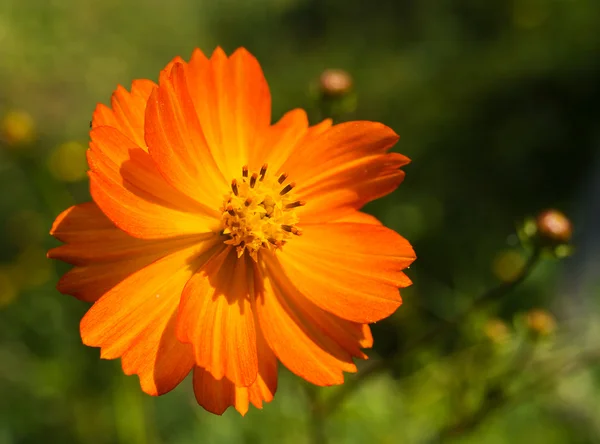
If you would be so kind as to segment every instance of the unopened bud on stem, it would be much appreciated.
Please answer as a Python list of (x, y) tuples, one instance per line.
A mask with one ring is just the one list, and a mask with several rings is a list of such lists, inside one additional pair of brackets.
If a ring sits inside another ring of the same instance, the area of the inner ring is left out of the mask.
[(326, 69), (321, 75), (319, 81), (321, 91), (324, 96), (335, 97), (341, 96), (349, 92), (352, 88), (353, 83), (351, 75), (342, 69)]
[(561, 212), (557, 210), (551, 209), (542, 212), (537, 216), (536, 221), (538, 233), (541, 239), (551, 243), (567, 243), (570, 241), (572, 234), (572, 225), (569, 219)]

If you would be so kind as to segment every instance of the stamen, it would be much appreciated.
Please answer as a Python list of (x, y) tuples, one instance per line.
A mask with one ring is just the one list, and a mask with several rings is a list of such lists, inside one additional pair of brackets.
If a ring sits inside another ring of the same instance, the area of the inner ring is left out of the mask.
[(303, 232), (294, 226), (288, 225), (281, 225), (281, 228), (285, 231), (290, 232), (293, 234), (300, 236), (302, 233)]
[(290, 203), (285, 206), (286, 209), (292, 209), (298, 207), (303, 206), (307, 203), (304, 201), (295, 201), (297, 202)]
[(299, 200), (294, 196), (293, 190), (297, 183), (288, 181), (288, 173), (275, 175), (269, 170), (268, 163), (264, 163), (261, 168), (251, 172), (248, 165), (242, 166), (242, 174), (231, 180), (228, 195), (223, 197), (222, 218), (224, 243), (233, 247), (239, 257), (245, 255), (257, 262), (262, 254), (274, 253), (279, 250), (293, 237), (300, 236), (303, 232), (295, 225), (300, 221), (294, 209), (305, 205), (305, 201)]
[(292, 182), (289, 184), (281, 190), (279, 194), (282, 196), (286, 194), (294, 188), (296, 184), (294, 183), (296, 182)]
[(284, 245), (284, 242), (276, 240), (277, 239), (269, 238), (268, 241), (275, 246), (275, 247), (280, 248)]
[(268, 164), (265, 163), (261, 168), (260, 173), (260, 181), (263, 181), (266, 173), (267, 172)]
[(242, 257), (244, 253), (245, 246), (242, 240), (242, 244), (241, 242), (236, 248), (236, 251), (238, 259)]

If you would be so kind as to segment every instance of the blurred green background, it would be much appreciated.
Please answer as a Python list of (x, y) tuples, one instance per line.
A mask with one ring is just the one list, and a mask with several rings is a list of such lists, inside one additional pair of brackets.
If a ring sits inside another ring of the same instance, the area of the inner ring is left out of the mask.
[[(599, 295), (600, 235), (600, 4), (597, 0), (198, 0), (144, 1), (4, 0), (0, 1), (0, 444), (25, 443), (354, 443), (600, 443)], [(314, 390), (286, 371), (282, 371), (275, 401), (242, 417), (233, 410), (218, 418), (196, 406), (189, 380), (161, 399), (142, 394), (136, 378), (124, 376), (117, 361), (100, 361), (98, 350), (82, 346), (77, 329), (86, 304), (58, 293), (53, 286), (68, 266), (46, 260), (44, 251), (58, 244), (47, 234), (54, 217), (68, 206), (89, 200), (85, 156), (91, 114), (97, 102), (108, 103), (117, 84), (128, 86), (134, 78), (152, 78), (175, 54), (187, 58), (195, 46), (209, 53), (219, 44), (228, 52), (242, 45), (258, 56), (271, 87), (275, 119), (294, 106), (309, 109), (313, 124), (326, 113), (319, 98), (318, 76), (327, 68), (342, 68), (353, 76), (353, 91), (336, 109), (336, 120), (365, 119), (385, 122), (402, 136), (396, 149), (413, 159), (400, 190), (366, 208), (412, 242), (419, 258), (408, 272), (415, 285), (403, 292), (404, 304), (393, 317), (374, 326), (375, 346), (369, 362), (343, 386)], [(531, 253), (515, 234), (522, 221), (548, 207), (559, 208), (573, 219), (575, 253), (564, 261), (544, 255), (523, 283), (510, 291), (502, 286), (492, 303), (473, 305), (484, 292), (515, 279)]]

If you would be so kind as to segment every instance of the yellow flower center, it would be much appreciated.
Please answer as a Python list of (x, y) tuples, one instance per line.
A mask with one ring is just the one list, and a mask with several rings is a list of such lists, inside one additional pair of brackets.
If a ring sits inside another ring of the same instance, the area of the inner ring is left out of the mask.
[(287, 174), (282, 174), (278, 177), (268, 174), (268, 167), (265, 163), (258, 173), (249, 174), (248, 167), (243, 167), (241, 176), (232, 180), (230, 194), (225, 200), (222, 210), (223, 234), (229, 236), (225, 243), (236, 247), (238, 257), (242, 256), (246, 250), (256, 262), (258, 250), (263, 249), (274, 250), (281, 247), (294, 235), (302, 235), (301, 231), (295, 226), (299, 220), (295, 210), (306, 202), (295, 200), (292, 191), (295, 186), (294, 182), (287, 182)]

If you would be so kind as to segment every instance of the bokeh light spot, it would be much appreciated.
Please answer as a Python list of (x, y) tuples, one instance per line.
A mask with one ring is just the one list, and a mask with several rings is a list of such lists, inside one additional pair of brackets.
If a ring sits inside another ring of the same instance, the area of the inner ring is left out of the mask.
[(68, 142), (59, 146), (53, 150), (48, 160), (48, 167), (52, 175), (58, 180), (68, 182), (75, 182), (85, 178), (87, 169), (86, 153), (87, 147), (79, 142)]
[(31, 115), (24, 111), (14, 110), (5, 114), (0, 123), (0, 133), (2, 140), (6, 142), (9, 146), (13, 146), (24, 145), (31, 142), (35, 139), (35, 124)]
[(18, 290), (17, 286), (14, 282), (10, 275), (9, 270), (4, 269), (0, 269), (0, 308), (4, 307), (8, 305), (14, 300), (15, 300), (18, 294)]
[(503, 281), (510, 281), (514, 279), (522, 269), (525, 264), (525, 259), (519, 251), (510, 249), (500, 252), (495, 258), (492, 265), (492, 271), (496, 277)]

